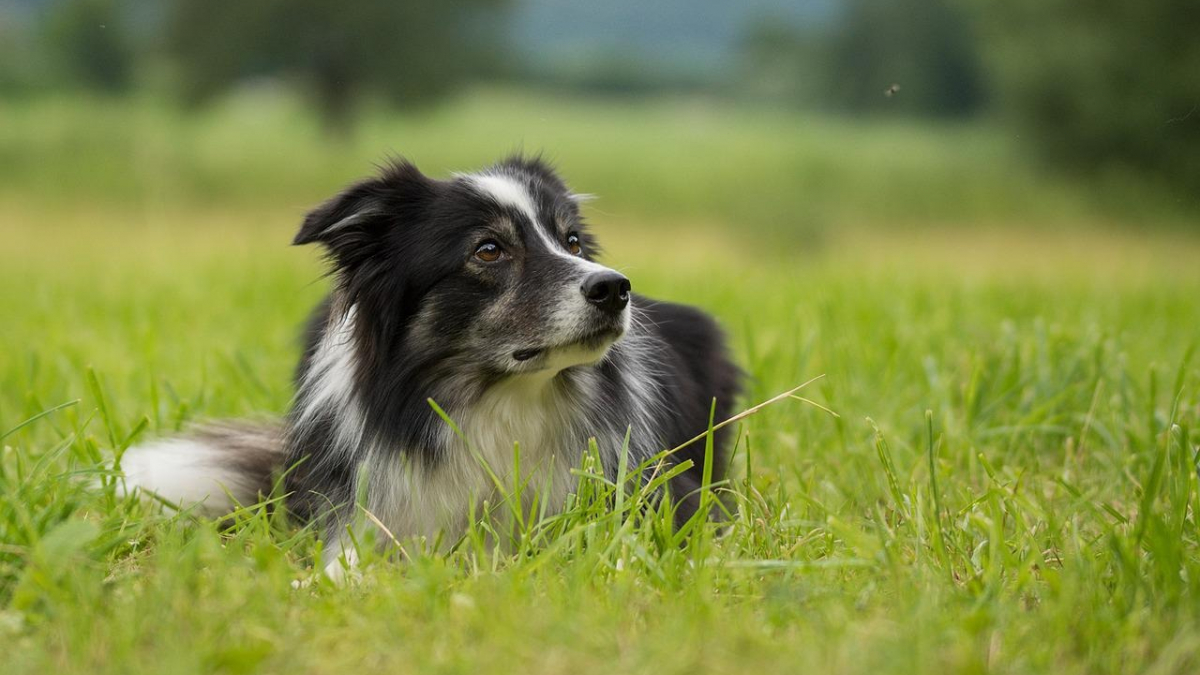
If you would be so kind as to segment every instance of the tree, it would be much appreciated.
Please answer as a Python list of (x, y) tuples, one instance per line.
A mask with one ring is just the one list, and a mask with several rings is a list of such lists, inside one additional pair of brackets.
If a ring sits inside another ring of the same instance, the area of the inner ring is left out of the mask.
[(805, 29), (779, 17), (768, 16), (751, 23), (740, 37), (739, 45), (741, 69), (738, 78), (739, 89), (750, 96), (787, 102), (810, 107), (827, 98), (828, 80), (826, 51), (829, 47), (823, 33), (811, 28)]
[(65, 78), (85, 87), (110, 93), (124, 91), (132, 84), (134, 51), (131, 39), (126, 28), (125, 14), (118, 0), (69, 0), (54, 8), (47, 18), (47, 37), (59, 69)]
[(506, 0), (461, 0), (453, 3), (436, 0), (356, 0), (348, 3), (331, 0), (178, 0), (169, 19), (166, 47), (179, 66), (188, 100), (205, 101), (242, 78), (269, 76), (294, 79), (311, 95), (328, 129), (343, 133), (351, 123), (355, 103), (366, 94), (380, 95), (400, 105), (417, 105), (447, 94), (471, 76), (495, 62), (496, 46), (492, 25), (506, 5)]
[(978, 112), (984, 103), (984, 71), (973, 37), (972, 17), (950, 0), (844, 0), (833, 14), (802, 26), (772, 18), (753, 24), (742, 38), (742, 87), (753, 93), (853, 113), (900, 110), (919, 115), (963, 116)]
[(1200, 179), (1200, 7), (1195, 0), (1142, 0), (1135, 2), (1110, 2), (1100, 0), (1009, 0), (1001, 6), (981, 2), (979, 7), (988, 47), (989, 63), (996, 76), (999, 101), (1006, 115), (1047, 159), (1063, 166), (1102, 171), (1114, 168), (1150, 174), (1195, 196)]
[(827, 68), (830, 100), (836, 106), (855, 112), (899, 108), (921, 114), (956, 116), (976, 113), (984, 103), (983, 71), (969, 16), (950, 0), (847, 0), (843, 15), (831, 34)]

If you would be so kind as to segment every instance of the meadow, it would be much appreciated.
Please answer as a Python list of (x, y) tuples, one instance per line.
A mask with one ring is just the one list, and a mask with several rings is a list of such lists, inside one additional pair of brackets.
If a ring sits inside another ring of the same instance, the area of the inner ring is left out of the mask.
[[(1042, 172), (1005, 135), (988, 127), (826, 119), (691, 100), (622, 101), (483, 89), (441, 108), (399, 116), (371, 110), (352, 138), (327, 140), (295, 99), (263, 89), (194, 115), (153, 100), (52, 99), (0, 104), (0, 642), (6, 673), (333, 673), (360, 672), (696, 673), (1191, 673), (1200, 664), (1200, 547), (1196, 520), (1200, 407), (1200, 238), (1187, 232), (1183, 206), (1118, 179), (1100, 186)], [(561, 518), (523, 523), (512, 547), (489, 548), (482, 523), (447, 555), (407, 549), (368, 556), (359, 582), (342, 588), (314, 575), (318, 537), (260, 506), (219, 523), (117, 495), (104, 463), (132, 443), (209, 418), (280, 415), (288, 407), (300, 322), (327, 287), (317, 251), (287, 247), (303, 212), (392, 152), (407, 155), (433, 176), (478, 166), (515, 149), (547, 152), (577, 190), (598, 194), (587, 213), (611, 263), (647, 295), (699, 305), (718, 316), (748, 377), (742, 409), (813, 379), (803, 390), (740, 421), (726, 523), (694, 525), (681, 540), (651, 508), (580, 469), (579, 501)]]

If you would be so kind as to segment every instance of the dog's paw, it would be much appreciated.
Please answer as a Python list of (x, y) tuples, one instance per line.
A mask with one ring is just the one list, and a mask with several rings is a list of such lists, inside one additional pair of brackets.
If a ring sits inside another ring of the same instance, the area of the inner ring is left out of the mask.
[(350, 584), (356, 584), (362, 580), (362, 575), (359, 565), (359, 557), (357, 551), (352, 548), (343, 549), (342, 554), (327, 562), (323, 570), (325, 576), (338, 586), (344, 586)]

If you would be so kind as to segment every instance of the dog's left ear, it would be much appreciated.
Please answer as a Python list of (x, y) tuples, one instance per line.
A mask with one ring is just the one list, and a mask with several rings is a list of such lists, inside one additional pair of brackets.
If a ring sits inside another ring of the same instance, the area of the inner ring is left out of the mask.
[(368, 257), (380, 249), (388, 230), (417, 217), (427, 198), (432, 193), (433, 181), (425, 176), (413, 165), (405, 161), (397, 161), (385, 168), (379, 177), (356, 183), (307, 214), (292, 243), (296, 245), (319, 243), (325, 246), (331, 255), (343, 266)]

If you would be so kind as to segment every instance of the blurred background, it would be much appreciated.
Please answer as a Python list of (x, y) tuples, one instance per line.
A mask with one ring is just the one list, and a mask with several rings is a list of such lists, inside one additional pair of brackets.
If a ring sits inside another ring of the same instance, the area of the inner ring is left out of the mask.
[(545, 153), (579, 190), (599, 194), (598, 210), (618, 221), (741, 233), (820, 246), (832, 232), (967, 227), (1044, 232), (1047, 227), (1197, 230), (1200, 195), (1200, 15), (1193, 0), (1120, 3), (1049, 0), (691, 0), (576, 2), (557, 0), (384, 1), (4, 0), (0, 4), (0, 202), (10, 224), (53, 210), (99, 209), (158, 222), (177, 211), (247, 209), (291, 217), (391, 154), (408, 155), (433, 176), (480, 166), (511, 150)]

